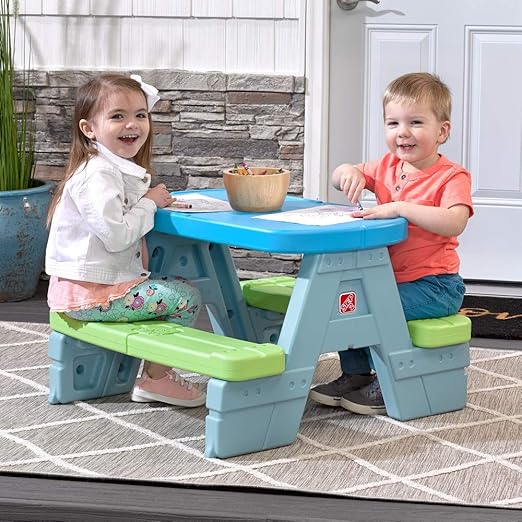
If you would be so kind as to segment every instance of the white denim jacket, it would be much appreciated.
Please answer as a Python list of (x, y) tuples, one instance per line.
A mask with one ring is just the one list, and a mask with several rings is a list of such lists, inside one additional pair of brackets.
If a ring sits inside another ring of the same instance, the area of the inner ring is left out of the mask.
[(45, 269), (48, 274), (74, 280), (108, 284), (114, 284), (131, 280), (151, 274), (142, 267), (142, 237), (153, 228), (156, 205), (151, 199), (142, 197), (150, 187), (151, 178), (145, 169), (130, 161), (117, 156), (97, 143), (99, 153), (81, 166), (65, 184), (63, 193), (57, 206), (51, 224), (46, 253)]

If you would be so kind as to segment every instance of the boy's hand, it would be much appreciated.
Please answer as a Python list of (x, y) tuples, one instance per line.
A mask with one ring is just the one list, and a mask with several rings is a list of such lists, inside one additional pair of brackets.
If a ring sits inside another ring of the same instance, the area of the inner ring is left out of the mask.
[(332, 174), (332, 182), (335, 188), (343, 192), (349, 201), (354, 204), (357, 203), (362, 192), (365, 187), (365, 178), (361, 171), (354, 166), (349, 164), (342, 164), (335, 169)]
[(142, 197), (153, 200), (158, 208), (163, 208), (173, 203), (176, 200), (170, 194), (167, 189), (165, 184), (158, 184), (158, 185), (148, 190), (146, 194)]
[(392, 203), (387, 203), (370, 208), (354, 212), (351, 215), (354, 217), (369, 219), (388, 219), (393, 218), (400, 217), (400, 202), (390, 202)]
[(466, 205), (460, 204), (447, 208), (432, 206), (426, 206), (409, 202), (400, 201), (387, 203), (370, 208), (350, 213), (354, 217), (361, 217), (365, 219), (381, 219), (403, 217), (411, 223), (420, 227), (432, 233), (448, 237), (457, 237), (464, 231), (470, 215), (470, 210)]

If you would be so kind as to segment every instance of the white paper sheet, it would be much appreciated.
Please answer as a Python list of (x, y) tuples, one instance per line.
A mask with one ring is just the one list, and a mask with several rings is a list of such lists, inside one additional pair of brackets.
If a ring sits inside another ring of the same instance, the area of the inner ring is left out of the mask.
[(183, 194), (181, 195), (176, 195), (176, 203), (181, 203), (191, 205), (191, 208), (181, 208), (174, 206), (163, 207), (166, 210), (180, 212), (187, 212), (191, 213), (198, 212), (212, 212), (231, 211), (232, 209), (228, 201), (224, 201), (219, 199), (199, 194)]
[(261, 219), (294, 223), (306, 225), (321, 226), (326, 226), (353, 221), (363, 218), (353, 218), (350, 214), (360, 209), (360, 207), (353, 205), (333, 205), (329, 204), (318, 206), (277, 213), (266, 214), (255, 217)]

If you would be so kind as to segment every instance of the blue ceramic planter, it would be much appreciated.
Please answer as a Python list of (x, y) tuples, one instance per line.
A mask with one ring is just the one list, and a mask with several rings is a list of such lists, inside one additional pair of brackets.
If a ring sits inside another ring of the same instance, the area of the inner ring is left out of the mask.
[(24, 190), (0, 192), (0, 302), (13, 301), (18, 301), (32, 297), (36, 291), (43, 266), (48, 233), (45, 225), (51, 194), (54, 183), (44, 183), (36, 187)]

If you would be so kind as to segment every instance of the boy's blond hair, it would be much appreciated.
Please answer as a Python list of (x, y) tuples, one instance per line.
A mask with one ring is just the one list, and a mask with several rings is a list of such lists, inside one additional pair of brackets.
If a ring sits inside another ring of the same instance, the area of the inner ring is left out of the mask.
[(438, 76), (428, 73), (419, 72), (417, 73), (409, 73), (401, 76), (390, 82), (385, 91), (383, 98), (383, 113), (386, 106), (390, 101), (399, 102), (425, 103), (429, 104), (434, 114), (440, 122), (450, 121), (451, 115), (451, 93), (447, 85), (441, 81)]

